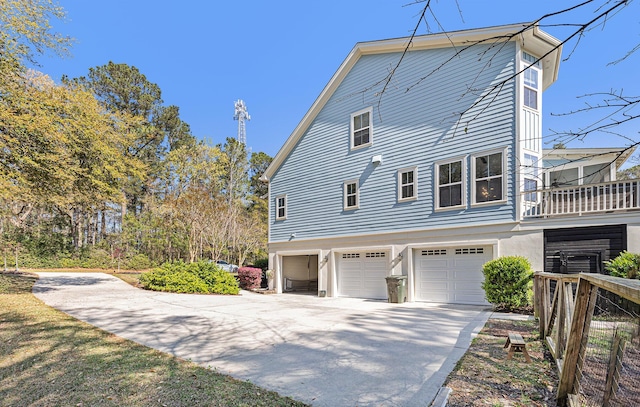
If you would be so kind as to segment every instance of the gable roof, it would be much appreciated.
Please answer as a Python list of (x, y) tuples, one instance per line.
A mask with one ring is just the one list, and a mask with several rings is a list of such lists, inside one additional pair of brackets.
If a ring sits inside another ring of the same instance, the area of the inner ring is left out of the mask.
[(557, 78), (562, 48), (560, 41), (530, 23), (516, 24), (417, 36), (412, 39), (408, 37), (357, 43), (331, 78), (316, 100), (289, 137), (274, 158), (272, 162), (259, 180), (268, 182), (289, 154), (352, 68), (363, 55), (367, 55), (403, 52), (411, 40), (409, 51), (432, 49), (456, 46), (468, 46), (479, 43), (489, 43), (502, 40), (519, 41), (520, 45), (530, 53), (543, 56), (540, 62), (544, 70), (542, 86), (544, 90), (554, 82)]

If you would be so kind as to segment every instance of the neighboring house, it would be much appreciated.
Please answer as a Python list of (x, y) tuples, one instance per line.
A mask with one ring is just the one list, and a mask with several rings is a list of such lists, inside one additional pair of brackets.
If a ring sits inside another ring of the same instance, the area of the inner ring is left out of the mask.
[[(275, 271), (277, 292), (295, 289), (317, 291), (319, 295), (386, 299), (386, 275), (407, 275), (409, 301), (485, 304), (481, 267), (486, 261), (504, 255), (525, 255), (536, 270), (569, 271), (566, 263), (575, 260), (590, 263), (596, 251), (600, 262), (624, 249), (640, 251), (640, 213), (628, 210), (639, 206), (637, 182), (613, 183), (617, 166), (631, 153), (608, 149), (594, 159), (588, 150), (543, 151), (541, 128), (542, 93), (557, 79), (561, 53), (559, 41), (536, 27), (510, 38), (523, 24), (414, 37), (405, 55), (408, 38), (357, 43), (267, 169), (262, 179), (269, 182), (269, 265)], [(385, 78), (403, 58), (387, 85)]]

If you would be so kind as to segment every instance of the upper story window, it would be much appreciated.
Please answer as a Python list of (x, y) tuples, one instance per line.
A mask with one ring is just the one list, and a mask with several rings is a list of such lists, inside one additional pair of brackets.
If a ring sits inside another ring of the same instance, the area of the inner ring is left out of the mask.
[(538, 70), (530, 67), (524, 71), (524, 90), (523, 94), (524, 100), (524, 105), (533, 109), (538, 109)]
[(352, 149), (367, 146), (372, 143), (372, 135), (373, 131), (372, 124), (372, 108), (369, 108), (355, 113), (351, 115), (351, 126), (350, 145)]
[(522, 59), (532, 65), (537, 66), (535, 67), (540, 67), (540, 61), (538, 61), (538, 58), (529, 53), (525, 51), (522, 51)]
[(465, 189), (463, 181), (465, 177), (465, 167), (463, 158), (450, 161), (437, 163), (435, 167), (437, 184), (436, 189), (436, 208), (453, 208), (465, 205)]
[(525, 106), (533, 109), (538, 110), (538, 95), (539, 89), (540, 63), (535, 61), (538, 59), (534, 56), (523, 51), (522, 54), (522, 58), (529, 66), (523, 73), (523, 80), (524, 84), (523, 93), (523, 102)]
[(343, 206), (345, 210), (357, 209), (359, 205), (359, 201), (358, 180), (344, 181), (343, 192), (344, 199)]
[(417, 199), (417, 167), (412, 167), (410, 168), (400, 169), (398, 172), (398, 196), (397, 198), (399, 202), (413, 200)]
[(280, 195), (276, 196), (276, 220), (282, 220), (286, 219), (287, 211), (287, 196), (285, 195)]
[(504, 151), (481, 155), (476, 155), (472, 157), (472, 173), (474, 178), (472, 184), (474, 189), (473, 194), (473, 203), (485, 203), (505, 200), (504, 181), (505, 183), (504, 172)]

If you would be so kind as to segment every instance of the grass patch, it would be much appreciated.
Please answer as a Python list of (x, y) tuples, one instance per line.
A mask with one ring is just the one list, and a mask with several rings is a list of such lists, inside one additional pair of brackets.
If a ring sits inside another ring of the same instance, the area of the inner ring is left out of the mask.
[(164, 406), (304, 406), (304, 404), (263, 389), (250, 383), (241, 381), (115, 336), (76, 319), (45, 305), (30, 293), (37, 276), (27, 274), (0, 274), (0, 405), (67, 406)]
[[(540, 406), (556, 406), (555, 398), (558, 380), (554, 362), (539, 337), (538, 324), (534, 321), (511, 321), (490, 319), (472, 343), (469, 349), (449, 376), (445, 385), (453, 390), (448, 403), (448, 407), (476, 406), (515, 406), (519, 407)], [(532, 359), (532, 363), (526, 363), (523, 354), (516, 352), (511, 360), (507, 360), (507, 352), (503, 347), (509, 332), (521, 333), (527, 344), (527, 349)]]
[(116, 272), (112, 273), (109, 273), (116, 277), (133, 286), (138, 288), (142, 288), (141, 284), (140, 283), (140, 279), (139, 279), (142, 274), (142, 273), (137, 272), (133, 272), (121, 273)]

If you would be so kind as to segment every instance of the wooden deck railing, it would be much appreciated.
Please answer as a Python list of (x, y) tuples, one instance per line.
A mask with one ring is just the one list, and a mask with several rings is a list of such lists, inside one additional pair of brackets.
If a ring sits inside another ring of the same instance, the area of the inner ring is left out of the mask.
[(580, 216), (586, 214), (623, 211), (635, 209), (640, 209), (640, 180), (617, 181), (597, 184), (554, 188), (523, 192), (520, 197), (523, 209), (523, 218), (532, 218), (574, 215)]

